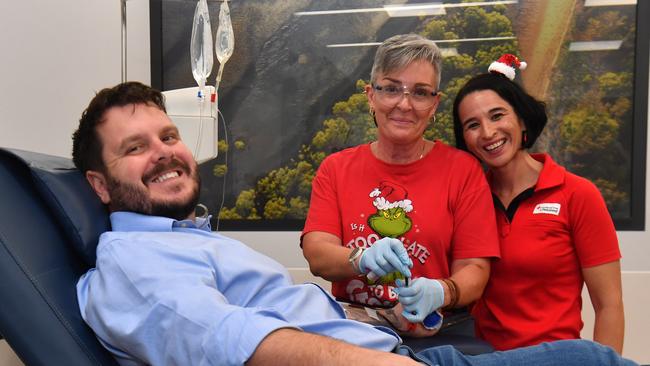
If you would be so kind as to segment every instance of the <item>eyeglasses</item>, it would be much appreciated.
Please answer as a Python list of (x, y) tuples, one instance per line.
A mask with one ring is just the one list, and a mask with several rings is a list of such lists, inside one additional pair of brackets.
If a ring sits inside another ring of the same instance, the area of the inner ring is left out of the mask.
[(372, 84), (372, 88), (377, 92), (377, 101), (386, 107), (391, 108), (395, 107), (405, 96), (409, 96), (412, 107), (417, 110), (423, 110), (432, 107), (435, 103), (438, 92), (426, 87), (416, 86), (410, 89), (406, 85), (394, 84), (389, 84), (383, 86)]

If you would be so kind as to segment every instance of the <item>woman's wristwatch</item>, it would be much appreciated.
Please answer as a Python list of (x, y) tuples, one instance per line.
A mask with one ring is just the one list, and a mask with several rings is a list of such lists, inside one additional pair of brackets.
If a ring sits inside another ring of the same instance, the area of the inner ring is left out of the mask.
[(356, 247), (350, 252), (348, 260), (354, 271), (358, 274), (362, 274), (359, 264), (360, 258), (363, 253), (364, 249), (359, 247)]

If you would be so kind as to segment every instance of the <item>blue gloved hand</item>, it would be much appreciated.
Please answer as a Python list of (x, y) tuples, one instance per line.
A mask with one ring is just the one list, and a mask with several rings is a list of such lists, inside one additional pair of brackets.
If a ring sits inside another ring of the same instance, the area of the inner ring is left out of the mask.
[(362, 273), (367, 274), (371, 272), (380, 277), (392, 272), (398, 271), (406, 277), (410, 277), (411, 273), (409, 268), (414, 266), (403, 244), (400, 240), (392, 238), (383, 238), (378, 240), (370, 247), (364, 250), (359, 262), (359, 268)]
[(444, 303), (444, 290), (442, 285), (439, 281), (421, 277), (412, 281), (408, 287), (404, 287), (405, 283), (401, 280), (395, 281), (398, 287), (394, 290), (398, 293), (398, 300), (404, 309), (402, 315), (408, 320), (413, 323), (420, 323), (431, 313), (440, 308)]

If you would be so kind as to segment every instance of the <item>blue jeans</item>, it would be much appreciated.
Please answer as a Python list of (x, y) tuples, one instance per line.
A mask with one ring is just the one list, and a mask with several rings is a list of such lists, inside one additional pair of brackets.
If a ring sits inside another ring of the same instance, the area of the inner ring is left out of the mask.
[(521, 365), (532, 366), (576, 366), (581, 365), (596, 366), (600, 365), (607, 366), (637, 366), (635, 362), (622, 358), (611, 348), (586, 340), (564, 340), (544, 343), (539, 345), (472, 356), (464, 355), (452, 346), (442, 346), (429, 348), (415, 354), (407, 347), (401, 346), (396, 353), (409, 356), (430, 366), (509, 366)]

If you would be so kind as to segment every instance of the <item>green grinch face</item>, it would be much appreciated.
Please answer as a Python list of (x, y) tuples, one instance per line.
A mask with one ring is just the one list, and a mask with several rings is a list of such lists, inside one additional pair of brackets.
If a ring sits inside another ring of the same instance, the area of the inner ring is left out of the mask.
[(394, 271), (396, 272), (391, 272), (383, 276), (376, 280), (372, 280), (368, 279), (368, 284), (370, 284), (393, 285), (397, 279), (405, 280), (405, 276), (398, 271)]
[(382, 210), (381, 210), (369, 217), (368, 222), (369, 226), (377, 233), (385, 237), (395, 238), (407, 232), (412, 227), (412, 222), (402, 207), (398, 207)]

